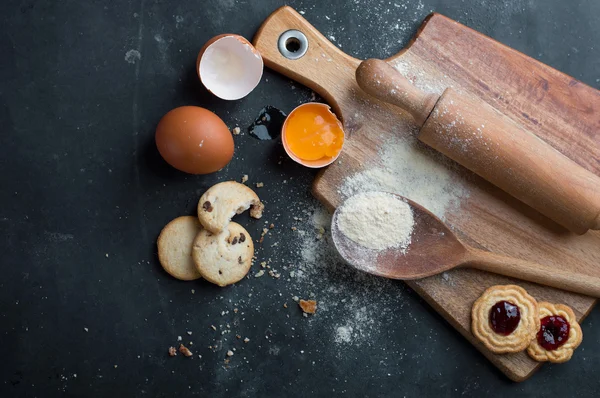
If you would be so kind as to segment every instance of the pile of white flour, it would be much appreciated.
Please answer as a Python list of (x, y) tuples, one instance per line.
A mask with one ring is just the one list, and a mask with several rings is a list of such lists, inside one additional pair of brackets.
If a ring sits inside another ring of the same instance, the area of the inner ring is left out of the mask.
[(366, 192), (351, 197), (338, 209), (337, 225), (339, 229), (345, 236), (363, 247), (376, 250), (382, 250), (390, 248), (397, 248), (404, 251), (410, 243), (414, 222), (412, 211), (409, 205), (397, 196), (383, 192)]

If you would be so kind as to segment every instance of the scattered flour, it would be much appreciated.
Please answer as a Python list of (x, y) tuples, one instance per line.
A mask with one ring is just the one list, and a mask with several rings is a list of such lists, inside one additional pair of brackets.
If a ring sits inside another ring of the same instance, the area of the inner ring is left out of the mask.
[(134, 64), (141, 59), (141, 53), (137, 50), (132, 49), (128, 51), (127, 51), (124, 58), (126, 62), (131, 63), (129, 64)]
[[(283, 254), (284, 258), (292, 260), (289, 282), (289, 286), (296, 296), (308, 297), (317, 300), (319, 308), (315, 316), (308, 319), (309, 325), (331, 331), (331, 340), (325, 340), (346, 347), (370, 346), (384, 334), (392, 312), (396, 311), (404, 305), (400, 291), (406, 289), (405, 285), (385, 278), (377, 277), (355, 269), (344, 262), (335, 249), (330, 235), (331, 215), (317, 200), (311, 200), (310, 206), (302, 210), (302, 215), (295, 224), (297, 240), (297, 248), (290, 253)], [(341, 351), (337, 355), (344, 355)]]
[[(307, 5), (305, 10), (300, 11), (309, 21), (320, 20), (322, 24), (322, 32), (328, 37), (335, 36), (334, 44), (341, 48), (348, 48), (347, 52), (351, 54), (356, 53), (364, 54), (363, 59), (372, 57), (381, 58), (386, 58), (396, 53), (406, 45), (422, 21), (434, 9), (425, 7), (423, 0), (398, 0), (394, 1), (368, 0), (354, 0), (346, 2), (345, 7), (351, 10), (352, 20), (352, 29), (347, 29), (349, 21), (346, 13), (338, 13), (332, 9), (330, 13), (325, 14), (313, 5)], [(374, 29), (375, 26), (379, 34), (371, 38), (360, 34), (366, 29)]]
[(174, 16), (176, 23), (176, 28), (178, 29), (181, 25), (182, 22), (184, 22), (184, 17), (179, 15), (175, 15), (177, 16)]
[(398, 197), (384, 192), (367, 192), (350, 197), (338, 211), (337, 225), (343, 234), (354, 242), (369, 249), (380, 250), (391, 248), (398, 248), (405, 250), (410, 243), (414, 222), (412, 211), (409, 205)]
[(365, 169), (346, 178), (340, 190), (342, 197), (347, 198), (360, 192), (373, 191), (383, 191), (399, 194), (421, 205), (444, 221), (447, 210), (456, 208), (459, 204), (461, 199), (468, 196), (468, 191), (461, 182), (454, 178), (449, 163), (442, 156), (427, 148), (412, 136), (391, 138), (381, 146), (379, 153), (380, 163), (367, 164)]
[(416, 68), (403, 58), (400, 57), (395, 60), (393, 67), (397, 70), (415, 86), (423, 91), (427, 93), (441, 95), (445, 89), (452, 85), (449, 78), (445, 75), (445, 79), (434, 77), (438, 75), (436, 72), (424, 70), (420, 68)]
[(353, 330), (352, 326), (339, 326), (336, 330), (336, 334), (334, 340), (337, 343), (350, 343), (352, 340), (352, 334)]
[(364, 306), (357, 308), (344, 325), (335, 327), (334, 341), (339, 344), (349, 344), (360, 345), (366, 342), (370, 343), (371, 339), (376, 340), (376, 335), (380, 333), (381, 322), (373, 313), (369, 313), (375, 309)]

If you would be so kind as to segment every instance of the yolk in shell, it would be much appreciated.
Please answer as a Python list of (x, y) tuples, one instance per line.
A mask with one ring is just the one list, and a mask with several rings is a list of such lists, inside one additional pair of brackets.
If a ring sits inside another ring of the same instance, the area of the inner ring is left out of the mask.
[(294, 155), (303, 160), (309, 161), (335, 157), (338, 155), (342, 148), (344, 140), (344, 134), (341, 123), (326, 105), (315, 103), (309, 103), (300, 106), (293, 111), (288, 117), (284, 126), (284, 133), (288, 148)]

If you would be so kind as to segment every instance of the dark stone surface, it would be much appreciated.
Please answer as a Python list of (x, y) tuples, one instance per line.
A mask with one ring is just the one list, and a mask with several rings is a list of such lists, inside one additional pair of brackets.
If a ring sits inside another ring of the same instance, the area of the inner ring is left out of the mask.
[[(258, 142), (247, 135), (236, 137), (236, 157), (222, 172), (208, 176), (188, 176), (171, 169), (160, 159), (153, 142), (154, 127), (164, 113), (178, 105), (201, 105), (217, 112), (229, 126), (248, 126), (264, 105), (275, 105), (286, 112), (310, 98), (311, 92), (267, 70), (260, 86), (245, 99), (230, 103), (213, 98), (200, 86), (194, 71), (196, 52), (209, 37), (228, 31), (250, 37), (280, 1), (22, 1), (6, 0), (0, 3), (0, 214), (2, 270), (0, 281), (0, 397), (104, 396), (323, 396), (343, 394), (351, 396), (597, 396), (599, 391), (600, 341), (598, 310), (583, 323), (584, 342), (568, 364), (546, 366), (527, 383), (511, 383), (421, 299), (401, 283), (374, 284), (379, 290), (362, 294), (367, 310), (382, 309), (360, 343), (341, 345), (334, 342), (335, 327), (356, 314), (344, 313), (344, 296), (361, 289), (352, 272), (331, 272), (324, 263), (323, 279), (314, 283), (317, 297), (339, 298), (311, 320), (303, 318), (290, 296), (309, 293), (292, 278), (253, 277), (225, 290), (200, 282), (183, 283), (168, 277), (157, 264), (155, 240), (163, 225), (178, 215), (193, 214), (198, 196), (215, 182), (250, 174), (252, 182), (265, 182), (259, 193), (267, 204), (265, 219), (277, 223), (279, 246), (266, 245), (257, 251), (259, 261), (274, 256), (273, 267), (285, 267), (299, 244), (290, 228), (300, 208), (311, 205), (309, 189), (312, 174), (285, 159), (277, 141)], [(549, 0), (398, 1), (337, 0), (320, 2), (290, 1), (312, 23), (349, 53), (360, 58), (389, 56), (403, 48), (428, 12), (436, 10), (598, 88), (600, 82), (600, 2)], [(166, 352), (180, 334), (199, 358), (167, 357)], [(264, 225), (243, 215), (238, 218), (256, 239)], [(210, 328), (211, 323), (226, 330), (229, 322), (232, 332), (221, 336)], [(227, 349), (237, 348), (228, 365), (224, 363)], [(235, 338), (235, 333), (252, 340), (246, 345)], [(324, 295), (329, 284), (336, 290)]]

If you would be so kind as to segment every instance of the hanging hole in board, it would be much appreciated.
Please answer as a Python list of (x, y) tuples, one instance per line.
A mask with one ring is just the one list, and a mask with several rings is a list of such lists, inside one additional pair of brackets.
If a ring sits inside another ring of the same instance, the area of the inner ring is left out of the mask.
[(297, 30), (289, 30), (281, 34), (278, 41), (278, 48), (281, 54), (286, 58), (291, 60), (295, 60), (300, 58), (305, 55), (308, 49), (308, 40), (306, 36), (301, 32)]
[(297, 52), (300, 48), (300, 42), (297, 38), (293, 37), (289, 37), (291, 38), (287, 39), (285, 44), (286, 48), (289, 52), (293, 53)]

